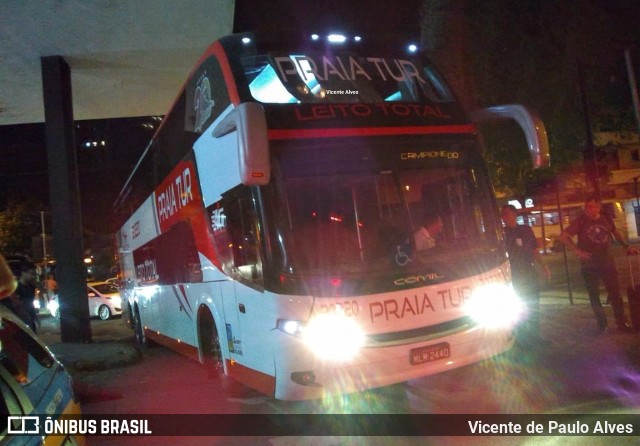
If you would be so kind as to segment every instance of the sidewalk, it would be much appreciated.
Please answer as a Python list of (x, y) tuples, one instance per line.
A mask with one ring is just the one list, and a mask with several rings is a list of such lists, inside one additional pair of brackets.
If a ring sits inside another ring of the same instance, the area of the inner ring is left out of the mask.
[(96, 371), (122, 367), (135, 363), (141, 359), (141, 353), (132, 346), (124, 342), (106, 341), (94, 341), (88, 344), (74, 343), (64, 343), (60, 342), (52, 344), (45, 341), (58, 360), (68, 368), (73, 371)]
[[(557, 289), (541, 290), (541, 304), (552, 304), (557, 305), (561, 304), (572, 305), (570, 304), (578, 305), (585, 304), (589, 305), (589, 297), (584, 287), (577, 287), (573, 286), (570, 297), (569, 292), (566, 286), (563, 290)], [(601, 292), (601, 297), (606, 298), (606, 292)]]
[(126, 366), (141, 360), (141, 352), (135, 347), (132, 334), (109, 331), (102, 329), (96, 329), (92, 323), (92, 343), (62, 343), (61, 338), (59, 321), (48, 315), (41, 314), (41, 324), (38, 335), (65, 367), (71, 371), (97, 371)]

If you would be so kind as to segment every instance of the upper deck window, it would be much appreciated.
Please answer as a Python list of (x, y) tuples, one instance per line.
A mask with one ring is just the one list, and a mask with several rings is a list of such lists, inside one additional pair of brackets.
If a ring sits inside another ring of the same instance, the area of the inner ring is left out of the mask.
[(350, 52), (323, 54), (316, 53), (296, 54), (274, 53), (242, 57), (241, 62), (252, 98), (265, 103), (293, 103), (316, 102), (351, 103), (377, 103), (385, 101), (440, 103), (454, 101), (449, 89), (433, 68), (414, 57), (397, 58), (376, 56), (362, 57)]

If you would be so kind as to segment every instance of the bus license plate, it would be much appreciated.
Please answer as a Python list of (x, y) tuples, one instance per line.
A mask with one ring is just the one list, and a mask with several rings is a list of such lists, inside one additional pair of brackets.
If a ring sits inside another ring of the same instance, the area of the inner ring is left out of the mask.
[(450, 347), (448, 343), (445, 342), (428, 346), (412, 349), (410, 353), (410, 361), (412, 365), (417, 365), (449, 358), (451, 353)]

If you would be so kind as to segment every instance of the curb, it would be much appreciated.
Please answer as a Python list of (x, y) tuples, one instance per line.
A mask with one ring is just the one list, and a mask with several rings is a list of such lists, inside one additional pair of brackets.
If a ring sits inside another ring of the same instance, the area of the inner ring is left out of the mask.
[(86, 344), (80, 343), (58, 343), (49, 345), (49, 347), (56, 357), (64, 366), (73, 371), (98, 371), (127, 366), (135, 363), (141, 360), (142, 356), (140, 352), (129, 344), (121, 342), (105, 341), (107, 342), (94, 342)]

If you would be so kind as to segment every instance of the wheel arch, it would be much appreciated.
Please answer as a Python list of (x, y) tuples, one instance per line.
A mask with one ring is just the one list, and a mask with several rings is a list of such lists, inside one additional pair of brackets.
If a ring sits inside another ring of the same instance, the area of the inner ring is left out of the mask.
[(224, 322), (221, 316), (214, 307), (201, 302), (197, 309), (196, 324), (198, 347), (198, 354), (199, 360), (203, 365), (206, 359), (205, 355), (208, 350), (208, 341), (209, 343), (214, 329), (217, 332), (220, 345), (221, 361), (226, 375), (227, 371), (225, 358), (229, 357), (228, 347), (226, 335), (226, 331), (223, 330)]

